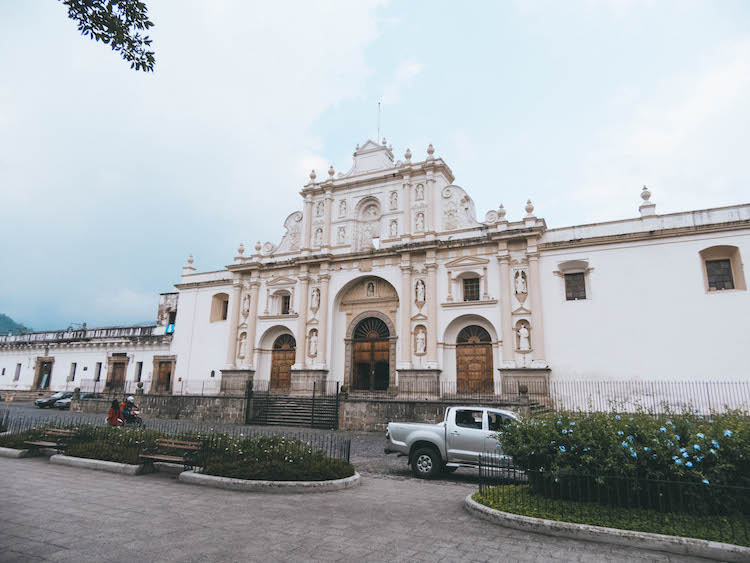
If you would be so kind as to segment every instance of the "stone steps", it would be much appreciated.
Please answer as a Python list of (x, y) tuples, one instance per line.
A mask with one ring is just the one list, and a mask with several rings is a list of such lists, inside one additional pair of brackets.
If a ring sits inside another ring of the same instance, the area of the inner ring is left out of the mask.
[(316, 397), (314, 401), (312, 397), (281, 396), (273, 394), (256, 394), (253, 399), (253, 415), (250, 421), (251, 424), (285, 425), (302, 426), (321, 428), (336, 428), (338, 421), (338, 411), (336, 399), (329, 397)]

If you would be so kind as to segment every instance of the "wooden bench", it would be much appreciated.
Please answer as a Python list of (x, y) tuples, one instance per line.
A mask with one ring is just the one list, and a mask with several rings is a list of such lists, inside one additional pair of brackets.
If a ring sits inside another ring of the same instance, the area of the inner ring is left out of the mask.
[[(195, 466), (198, 452), (201, 447), (200, 442), (196, 442), (167, 439), (161, 439), (156, 442), (156, 446), (151, 448), (145, 448), (139, 456), (145, 463), (152, 466), (154, 462), (177, 463), (182, 464), (186, 470), (190, 470)], [(181, 451), (181, 455), (173, 455)], [(164, 450), (166, 450), (172, 453), (165, 453)]]
[(69, 429), (48, 428), (43, 434), (43, 438), (39, 440), (30, 440), (23, 443), (33, 450), (43, 448), (50, 448), (62, 451), (69, 440), (77, 435), (77, 431)]

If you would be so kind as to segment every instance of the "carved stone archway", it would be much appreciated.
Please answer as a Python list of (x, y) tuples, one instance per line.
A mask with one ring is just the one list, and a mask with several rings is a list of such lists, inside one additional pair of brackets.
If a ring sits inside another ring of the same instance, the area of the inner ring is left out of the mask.
[(388, 328), (389, 334), (388, 338), (389, 352), (388, 368), (389, 370), (389, 381), (388, 390), (395, 390), (396, 386), (396, 347), (397, 337), (395, 331), (395, 326), (391, 319), (386, 315), (378, 311), (364, 311), (352, 319), (348, 326), (345, 341), (345, 352), (346, 356), (345, 367), (345, 385), (351, 390), (354, 376), (354, 351), (353, 347), (354, 339), (354, 331), (361, 322), (367, 319), (373, 318), (378, 319), (384, 322)]

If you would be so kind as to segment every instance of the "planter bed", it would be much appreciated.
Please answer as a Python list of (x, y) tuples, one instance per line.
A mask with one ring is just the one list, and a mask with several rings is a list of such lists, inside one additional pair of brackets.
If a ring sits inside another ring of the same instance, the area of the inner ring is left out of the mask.
[(334, 491), (352, 488), (360, 484), (360, 474), (355, 472), (352, 476), (340, 479), (317, 481), (281, 481), (237, 479), (203, 474), (196, 471), (185, 471), (180, 474), (178, 480), (187, 483), (224, 489), (249, 492), (286, 493), (309, 493)]
[(495, 524), (524, 531), (556, 536), (635, 548), (646, 549), (729, 562), (741, 562), (750, 561), (750, 548), (737, 545), (707, 540), (620, 529), (534, 517), (497, 510), (474, 500), (471, 493), (465, 500), (465, 509), (473, 515)]
[(126, 475), (140, 475), (143, 471), (143, 465), (137, 465), (87, 458), (69, 456), (60, 454), (57, 454), (50, 457), (50, 462), (56, 464), (108, 472)]
[(12, 448), (0, 447), (0, 457), (13, 458), (21, 458), (28, 457), (29, 453), (28, 449), (18, 449)]

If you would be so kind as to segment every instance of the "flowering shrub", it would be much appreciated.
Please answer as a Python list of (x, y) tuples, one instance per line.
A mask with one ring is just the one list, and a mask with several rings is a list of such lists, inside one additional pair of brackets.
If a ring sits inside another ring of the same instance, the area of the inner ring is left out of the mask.
[(499, 436), (504, 452), (513, 457), (516, 466), (527, 471), (554, 475), (565, 473), (605, 475), (723, 485), (750, 486), (750, 417), (737, 413), (708, 416), (699, 413), (658, 415), (642, 412), (630, 414), (560, 412), (530, 417), (500, 431)]

